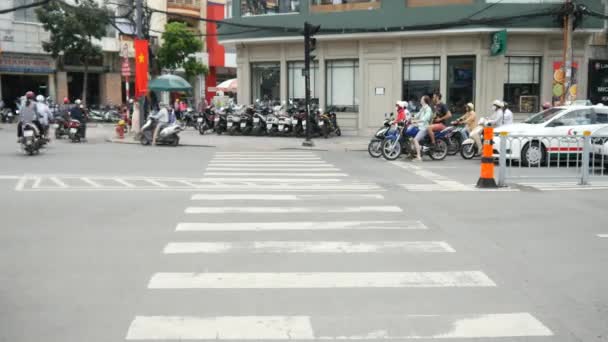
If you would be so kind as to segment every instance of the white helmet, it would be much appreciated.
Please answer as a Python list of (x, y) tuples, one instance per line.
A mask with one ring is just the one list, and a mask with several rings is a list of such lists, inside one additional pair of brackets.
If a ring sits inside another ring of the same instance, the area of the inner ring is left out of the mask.
[(503, 108), (504, 107), (504, 103), (503, 102), (499, 100), (495, 100), (493, 103), (493, 106), (495, 106), (499, 108)]
[(80, 99), (76, 99), (74, 103), (77, 105), (80, 105), (81, 104), (81, 100)]
[(406, 107), (407, 109), (408, 103), (407, 101), (406, 101), (397, 101), (396, 104), (398, 106), (405, 109)]
[(36, 97), (36, 101), (39, 102), (44, 102), (45, 100), (44, 96), (43, 95), (39, 95)]

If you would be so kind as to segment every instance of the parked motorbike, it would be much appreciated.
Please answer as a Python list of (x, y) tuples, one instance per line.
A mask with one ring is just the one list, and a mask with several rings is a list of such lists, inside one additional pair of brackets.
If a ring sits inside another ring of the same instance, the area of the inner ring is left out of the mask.
[(35, 125), (28, 123), (22, 125), (23, 135), (21, 138), (21, 147), (25, 154), (30, 155), (38, 154), (45, 142), (44, 138), (40, 137), (40, 133)]
[(249, 135), (252, 133), (253, 129), (253, 118), (255, 113), (254, 108), (253, 106), (247, 106), (243, 111), (240, 116), (240, 130), (241, 134), (245, 135)]
[(272, 113), (268, 114), (266, 118), (266, 126), (267, 132), (269, 136), (274, 136), (278, 134), (279, 132), (279, 119), (281, 108), (280, 106), (275, 106), (273, 109)]
[(221, 107), (216, 113), (214, 119), (214, 129), (217, 134), (220, 135), (228, 129), (227, 121), (229, 108)]
[(15, 117), (15, 116), (10, 108), (3, 108), (1, 112), (0, 111), (1, 121), (4, 123), (11, 123), (14, 121)]
[(204, 134), (214, 129), (216, 115), (213, 109), (210, 108), (205, 111), (206, 112), (200, 113), (201, 114), (197, 117), (197, 121), (199, 134), (203, 135)]
[[(334, 134), (341, 137), (341, 131), (338, 125), (337, 121), (336, 108), (332, 108), (327, 111), (321, 114), (318, 123), (321, 131), (321, 135), (325, 138), (328, 138), (330, 134)], [(345, 109), (340, 110), (344, 111)]]
[[(157, 137), (156, 141), (156, 145), (164, 145), (179, 146), (179, 133), (185, 128), (177, 123), (173, 123), (161, 129)], [(157, 125), (158, 125), (158, 120), (149, 116), (148, 119), (142, 128), (140, 142), (143, 145), (150, 145), (153, 140), (153, 135)]]
[(252, 134), (257, 136), (262, 135), (267, 131), (267, 118), (269, 114), (269, 112), (268, 108), (261, 108), (254, 112), (253, 119), (252, 118), (253, 123)]
[[(386, 136), (381, 149), (383, 157), (387, 160), (396, 160), (403, 153), (413, 156), (417, 153), (412, 146), (412, 141), (420, 129), (408, 121), (405, 125), (398, 125), (398, 129), (394, 129)], [(454, 129), (449, 127), (435, 134), (435, 139), (436, 143), (434, 149), (431, 145), (431, 142), (428, 136), (420, 143), (422, 149), (421, 154), (426, 154), (434, 160), (442, 160), (447, 156), (448, 146), (446, 139), (446, 135)]]
[(370, 141), (368, 145), (368, 152), (370, 156), (374, 158), (378, 158), (382, 156), (382, 152), (381, 150), (382, 144), (391, 127), (391, 123), (394, 118), (394, 113), (385, 113), (385, 117), (382, 128), (378, 129), (374, 136)]
[(187, 127), (193, 127), (193, 128), (198, 130), (198, 126), (197, 115), (191, 107), (188, 107), (186, 111), (182, 114), (182, 122), (184, 122), (186, 128)]

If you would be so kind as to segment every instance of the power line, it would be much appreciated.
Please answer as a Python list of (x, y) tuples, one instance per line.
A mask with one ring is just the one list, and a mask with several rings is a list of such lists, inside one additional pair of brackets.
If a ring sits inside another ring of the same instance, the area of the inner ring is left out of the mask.
[(29, 4), (22, 5), (7, 9), (4, 9), (0, 10), (0, 14), (4, 14), (13, 12), (18, 10), (31, 8), (41, 6), (46, 4), (50, 2), (52, 0), (43, 0)]
[(475, 16), (490, 9), (503, 1), (504, 0), (499, 0), (495, 2), (475, 12), (467, 17), (466, 19), (470, 19)]
[[(204, 37), (223, 36), (236, 35), (244, 33), (255, 32), (262, 30), (260, 29), (253, 29), (255, 30), (240, 31), (236, 32), (222, 33), (218, 33), (210, 34), (212, 33), (204, 34), (192, 34), (196, 37)], [(162, 31), (150, 29), (149, 31), (152, 32), (162, 34), (166, 31)]]

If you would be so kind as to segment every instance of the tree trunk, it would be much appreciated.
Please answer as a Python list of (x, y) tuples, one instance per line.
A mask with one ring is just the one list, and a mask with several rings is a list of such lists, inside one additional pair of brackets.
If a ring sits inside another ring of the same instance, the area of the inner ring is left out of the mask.
[(83, 65), (84, 65), (83, 85), (82, 93), (82, 97), (81, 101), (84, 106), (87, 106), (87, 100), (88, 80), (88, 57), (87, 59), (85, 56)]

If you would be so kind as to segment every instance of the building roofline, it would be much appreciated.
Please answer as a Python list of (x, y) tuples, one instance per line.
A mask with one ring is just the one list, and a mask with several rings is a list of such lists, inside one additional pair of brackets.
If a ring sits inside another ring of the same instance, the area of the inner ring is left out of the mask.
[[(425, 31), (410, 31), (388, 32), (355, 33), (339, 34), (329, 34), (316, 36), (317, 40), (322, 41), (327, 41), (349, 39), (378, 39), (380, 35), (382, 38), (409, 37), (420, 37), (442, 35), (474, 34), (477, 33), (492, 33), (505, 28), (470, 28), (468, 29), (452, 29)], [(248, 43), (253, 44), (260, 43), (285, 42), (298, 42), (303, 40), (303, 36), (296, 35), (296, 36), (269, 37), (230, 39), (222, 39), (220, 35), (219, 42), (223, 45), (235, 45), (241, 43)], [(518, 34), (546, 34), (550, 33), (561, 34), (564, 30), (557, 28), (508, 28), (506, 32)], [(576, 34), (590, 34), (603, 32), (603, 29), (579, 29), (574, 32)]]

